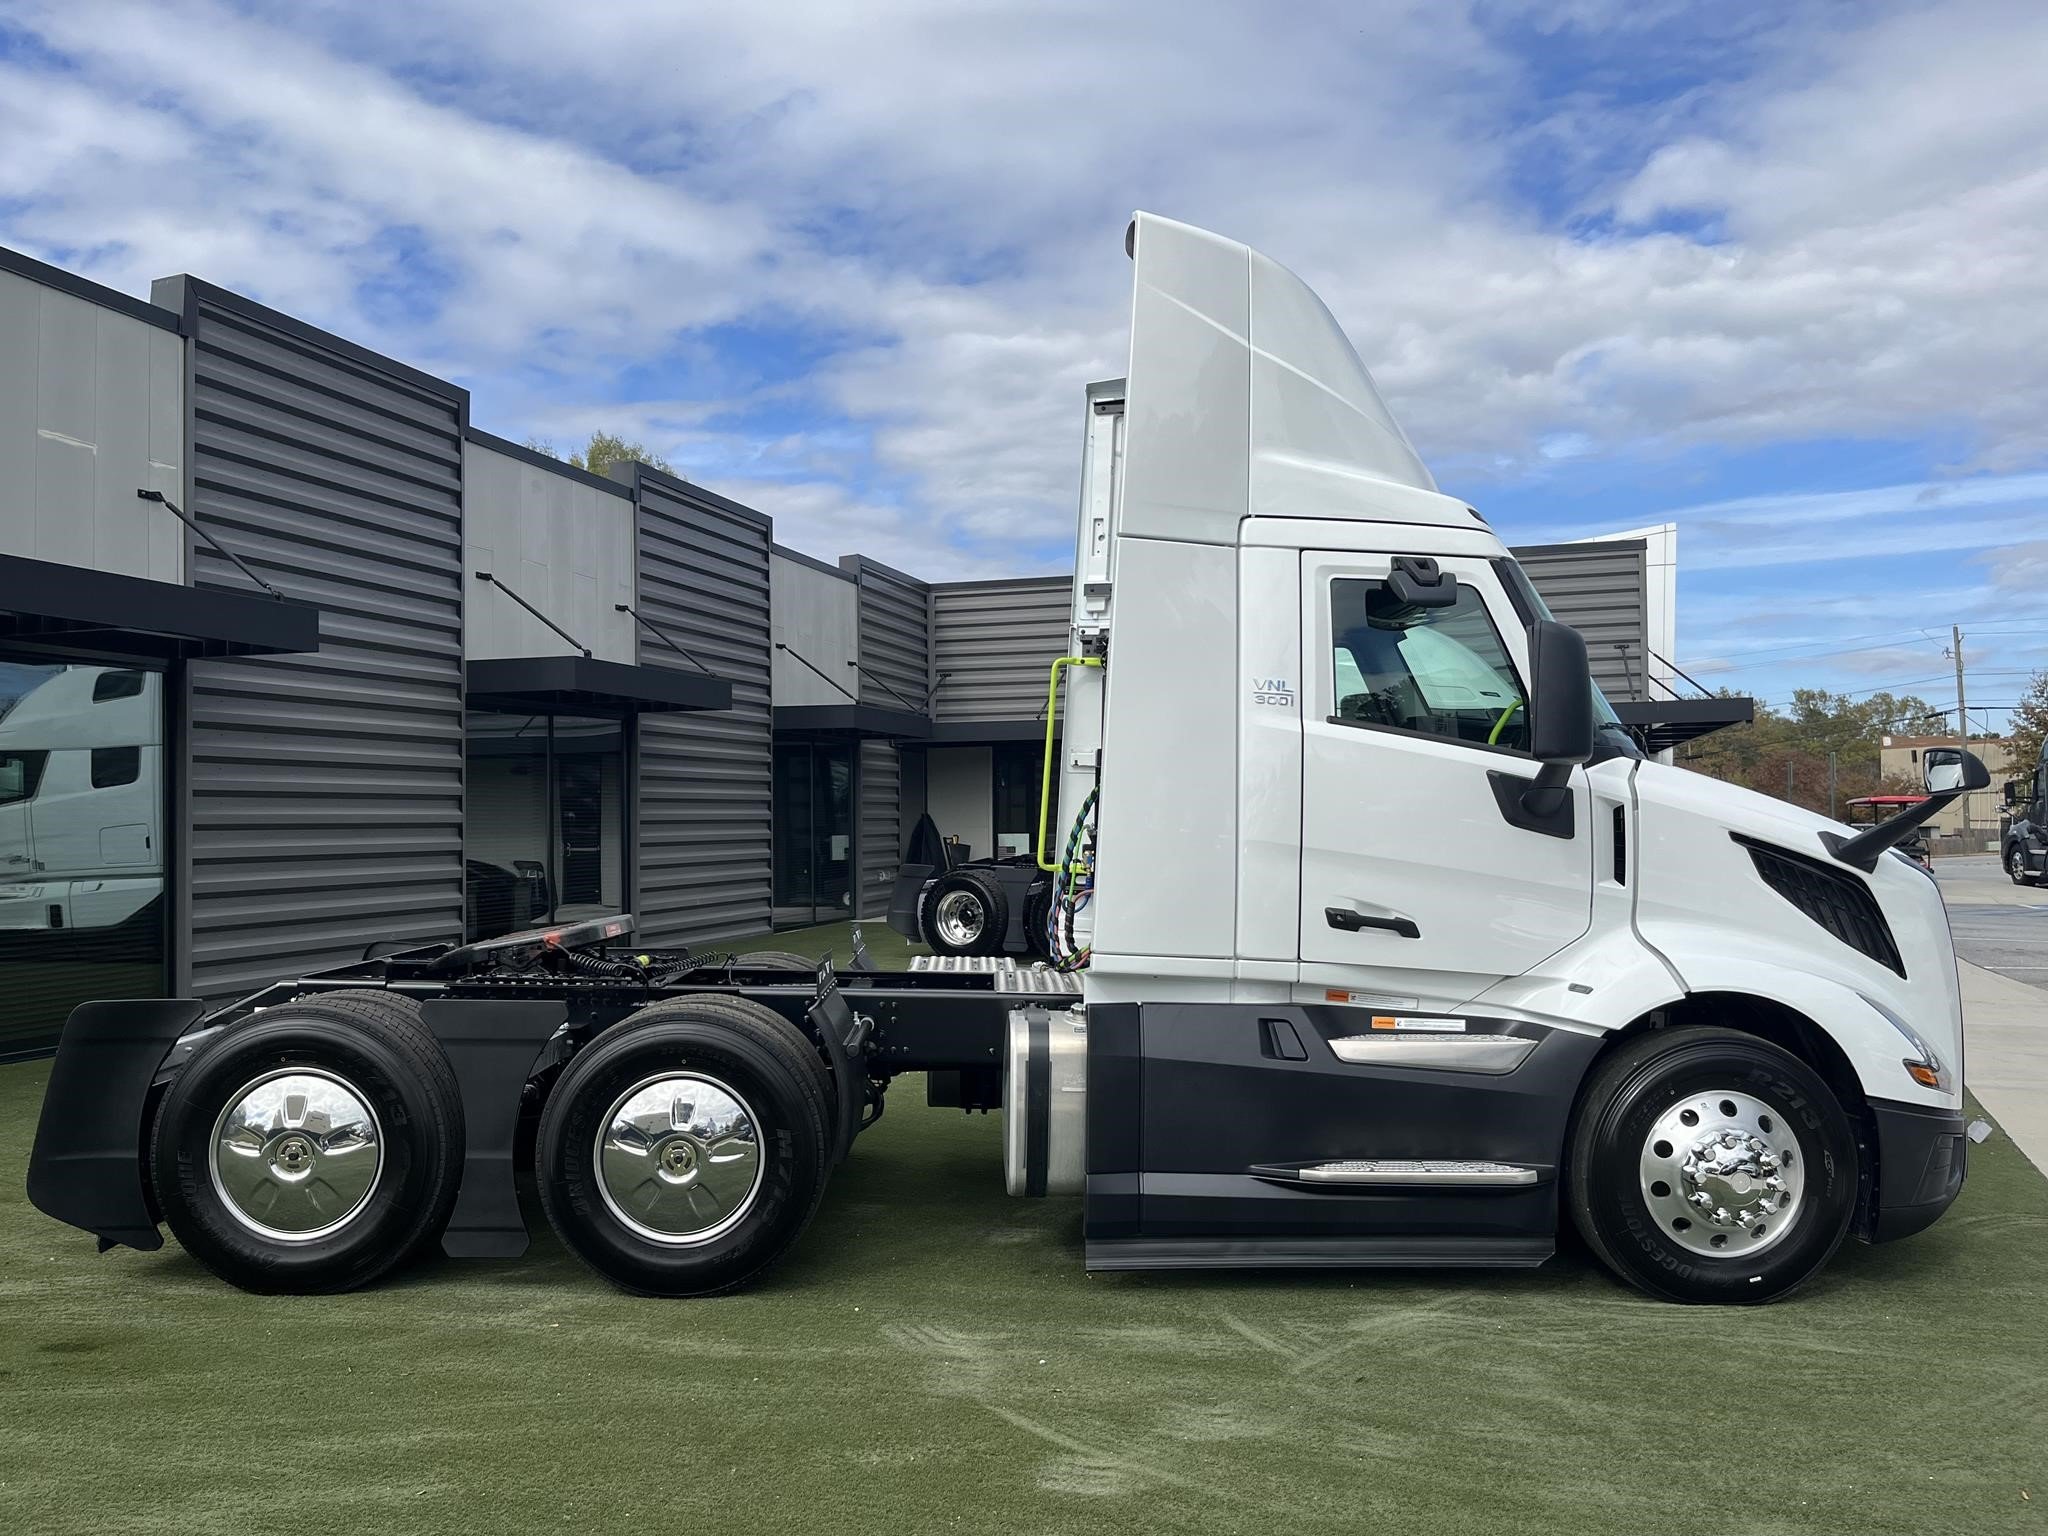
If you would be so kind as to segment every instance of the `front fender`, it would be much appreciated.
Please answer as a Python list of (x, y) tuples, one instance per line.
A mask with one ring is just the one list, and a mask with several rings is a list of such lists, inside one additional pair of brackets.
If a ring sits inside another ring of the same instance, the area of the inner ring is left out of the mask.
[[(1748, 953), (1737, 957), (1709, 943), (1677, 942), (1659, 946), (1683, 980), (1687, 993), (1738, 993), (1780, 1003), (1814, 1022), (1844, 1051), (1867, 1097), (1954, 1111), (1960, 1107), (1960, 1061), (1947, 1062), (1954, 1084), (1948, 1092), (1922, 1087), (1907, 1072), (1903, 1063), (1914, 1053), (1910, 1044), (1850, 981), (1815, 969), (1811, 951), (1788, 946), (1759, 950), (1752, 936), (1744, 941)], [(1894, 997), (1883, 1000), (1911, 1024), (1916, 1022)]]

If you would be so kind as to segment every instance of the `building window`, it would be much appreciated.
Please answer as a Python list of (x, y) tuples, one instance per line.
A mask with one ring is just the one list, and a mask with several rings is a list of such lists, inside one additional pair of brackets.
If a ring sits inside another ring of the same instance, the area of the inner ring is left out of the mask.
[(854, 748), (840, 744), (785, 743), (775, 746), (773, 772), (774, 837), (773, 876), (775, 926), (784, 928), (838, 921), (850, 915), (852, 896), (852, 840), (854, 816)]
[(139, 670), (0, 661), (0, 984), (8, 1003), (0, 1012), (0, 1058), (51, 1048), (72, 1008), (90, 999), (159, 997), (165, 990), (162, 693), (159, 674)]
[(992, 748), (993, 808), (992, 828), (995, 857), (1030, 856), (1034, 851), (1040, 807), (1040, 784), (1043, 770), (1044, 750), (1042, 743), (1004, 743)]
[(625, 727), (619, 720), (473, 712), (466, 717), (465, 930), (471, 941), (550, 923), (623, 912), (627, 887), (624, 783)]

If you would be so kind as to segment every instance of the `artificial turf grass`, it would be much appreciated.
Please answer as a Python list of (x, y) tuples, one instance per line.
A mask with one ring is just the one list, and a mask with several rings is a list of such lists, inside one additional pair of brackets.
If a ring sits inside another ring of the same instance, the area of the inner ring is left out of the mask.
[[(1930, 1233), (1878, 1249), (1848, 1246), (1819, 1280), (1786, 1304), (1758, 1309), (1673, 1308), (1621, 1289), (1573, 1248), (1536, 1273), (1085, 1275), (1076, 1201), (1005, 1198), (997, 1119), (924, 1109), (918, 1079), (900, 1081), (798, 1248), (756, 1289), (710, 1302), (653, 1302), (612, 1292), (541, 1234), (519, 1263), (437, 1264), (353, 1297), (251, 1298), (219, 1284), (176, 1249), (95, 1257), (91, 1240), (34, 1213), (19, 1191), (47, 1064), (0, 1068), (0, 1532), (200, 1532), (290, 1524), (372, 1531), (484, 1532), (681, 1525), (722, 1532), (1376, 1529), (1410, 1532), (1979, 1532), (2035, 1529), (2048, 1457), (2048, 1185), (2001, 1136), (1976, 1149), (1964, 1198)], [(775, 946), (814, 952), (826, 938), (782, 936)]]

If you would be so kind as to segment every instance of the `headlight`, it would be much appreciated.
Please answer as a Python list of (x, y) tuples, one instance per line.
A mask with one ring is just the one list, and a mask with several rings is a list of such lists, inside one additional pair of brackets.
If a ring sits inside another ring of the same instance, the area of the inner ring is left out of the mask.
[(1901, 1062), (1910, 1077), (1919, 1085), (1946, 1093), (1952, 1086), (1952, 1077), (1946, 1065), (1915, 1029), (1886, 1006), (1872, 998), (1859, 994), (1863, 1000), (1893, 1026), (1912, 1049), (1913, 1054)]

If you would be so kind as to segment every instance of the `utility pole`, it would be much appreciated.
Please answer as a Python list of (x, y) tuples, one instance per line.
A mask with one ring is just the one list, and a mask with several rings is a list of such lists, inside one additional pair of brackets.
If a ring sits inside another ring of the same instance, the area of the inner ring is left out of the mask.
[(1838, 796), (1837, 752), (1831, 749), (1828, 754), (1829, 776), (1829, 815), (1831, 819), (1839, 819)]
[[(1969, 740), (1965, 690), (1963, 640), (1959, 625), (1952, 625), (1952, 653), (1954, 661), (1958, 702), (1958, 742), (1961, 749), (1967, 753)], [(1961, 797), (1962, 810), (1961, 827), (1964, 840), (1964, 852), (1971, 851), (1971, 814), (1970, 795), (1966, 794)]]

